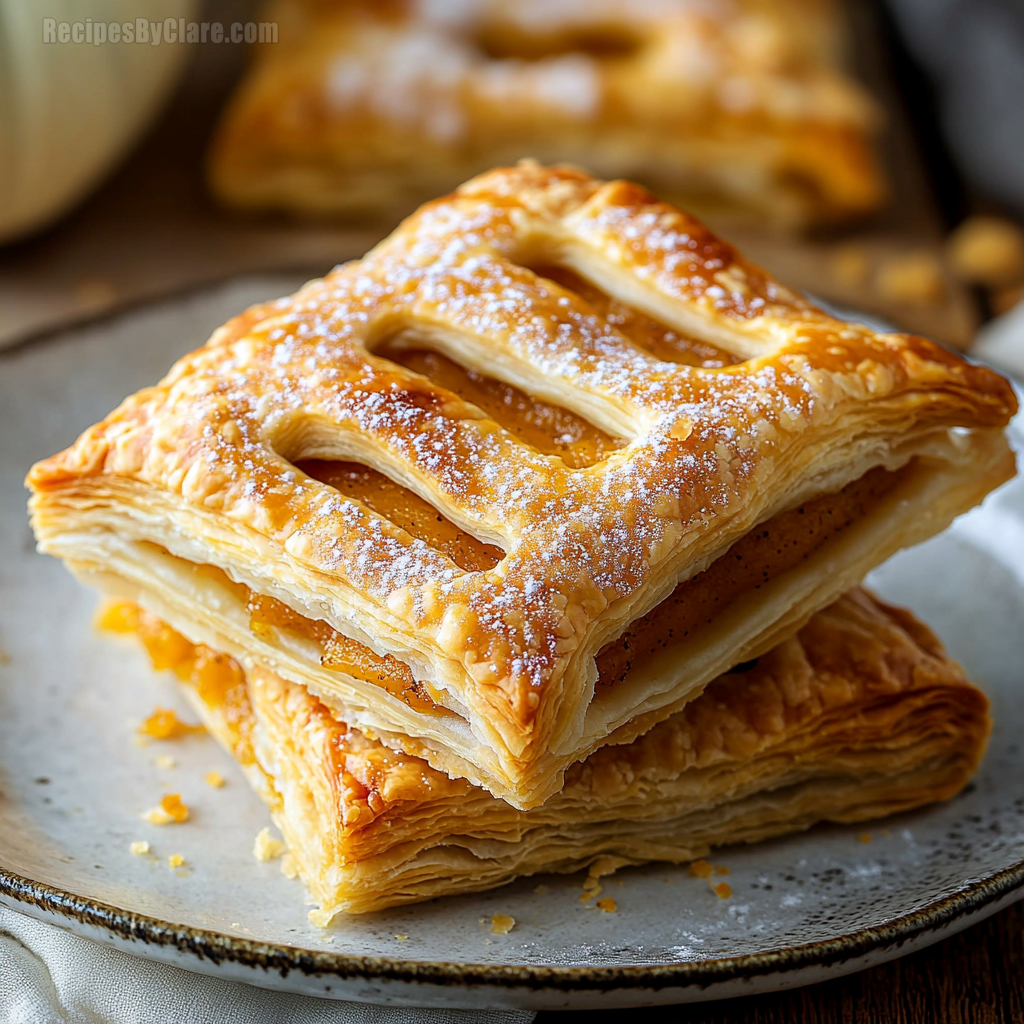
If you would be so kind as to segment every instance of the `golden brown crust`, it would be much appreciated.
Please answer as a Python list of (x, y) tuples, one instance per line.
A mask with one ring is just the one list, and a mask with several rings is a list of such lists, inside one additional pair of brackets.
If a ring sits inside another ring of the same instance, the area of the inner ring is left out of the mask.
[[(134, 395), (69, 449), (32, 468), (34, 524), (43, 548), (100, 569), (124, 540), (165, 547), (181, 560), (218, 566), (247, 586), (407, 664), (434, 696), (470, 724), (477, 748), (496, 752), (485, 783), (525, 805), (557, 789), (558, 765), (543, 768), (541, 782), (528, 776), (551, 751), (574, 760), (597, 672), (593, 658), (605, 644), (759, 523), (813, 495), (838, 490), (873, 467), (899, 468), (917, 455), (923, 477), (948, 464), (958, 468), (921, 509), (917, 535), (894, 508), (875, 524), (876, 548), (851, 564), (860, 574), (896, 547), (928, 535), (1012, 473), (1012, 457), (998, 433), (1016, 407), (1007, 381), (926, 341), (837, 321), (776, 282), (693, 219), (628, 182), (601, 183), (580, 172), (528, 163), (484, 176), (424, 208), (362, 260), (343, 266), (291, 297), (255, 307), (217, 331), (207, 346), (181, 359), (160, 384)], [(530, 445), (454, 392), (372, 351), (396, 333), (586, 419), (624, 445), (583, 469)], [(361, 460), (424, 498), (457, 527), (507, 554), (487, 571), (467, 571), (436, 547), (295, 467), (304, 459)], [(573, 291), (527, 269), (534, 262), (564, 266), (676, 332), (742, 360), (719, 367), (658, 360)], [(648, 692), (638, 735), (728, 665), (720, 661), (670, 690)], [(794, 629), (835, 592), (776, 605), (780, 628)], [(433, 726), (411, 717), (375, 726), (416, 739)], [(479, 755), (465, 752), (446, 769), (463, 773)], [(607, 736), (631, 717), (626, 705), (605, 729)], [(101, 556), (85, 549), (105, 539), (112, 549)], [(722, 641), (719, 660), (741, 654)], [(141, 581), (156, 593), (168, 586), (154, 579)]]
[(263, 765), (258, 781), (326, 918), (339, 909), (363, 911), (433, 895), (491, 887), (524, 873), (577, 869), (602, 856), (633, 864), (646, 859), (684, 860), (704, 854), (708, 847), (807, 827), (818, 820), (855, 821), (950, 797), (966, 783), (980, 761), (990, 726), (986, 697), (969, 683), (932, 633), (908, 612), (883, 605), (864, 591), (853, 591), (814, 617), (800, 632), (743, 672), (722, 676), (679, 713), (630, 745), (605, 747), (568, 771), (565, 788), (542, 807), (523, 812), (410, 756), (394, 752), (340, 722), (306, 690), (256, 666), (248, 674), (256, 752), (248, 756), (239, 747), (207, 682), (199, 711), (242, 761)]
[(267, 16), (280, 26), (280, 40), (259, 50), (254, 67), (230, 104), (210, 153), (210, 182), (222, 200), (242, 207), (277, 207), (305, 213), (394, 214), (490, 166), (531, 154), (545, 161), (572, 160), (607, 176), (632, 175), (682, 201), (739, 209), (782, 224), (797, 225), (863, 213), (881, 204), (885, 189), (872, 152), (875, 106), (841, 68), (838, 11), (826, 0), (726, 0), (698, 4), (645, 0), (593, 0), (586, 4), (556, 0), (477, 0), (453, 10), (429, 4), (324, 5), (303, 0), (282, 0)]

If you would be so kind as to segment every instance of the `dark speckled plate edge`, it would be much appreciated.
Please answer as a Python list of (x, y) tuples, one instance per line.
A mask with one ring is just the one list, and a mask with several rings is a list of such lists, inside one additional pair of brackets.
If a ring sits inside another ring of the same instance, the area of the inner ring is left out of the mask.
[(491, 965), (352, 956), (256, 941), (169, 922), (128, 911), (27, 879), (0, 866), (0, 893), (18, 903), (107, 933), (122, 939), (173, 948), (218, 965), (228, 962), (285, 976), (292, 972), (312, 976), (442, 985), (467, 985), (572, 992), (632, 988), (658, 991), (666, 988), (707, 987), (725, 982), (816, 967), (823, 968), (905, 946), (930, 932), (939, 933), (961, 918), (972, 917), (1015, 893), (1024, 898), (1024, 864), (1023, 860), (892, 921), (821, 941), (736, 957), (630, 967), (598, 966)]
[[(621, 989), (707, 988), (731, 981), (831, 967), (912, 945), (927, 945), (921, 940), (931, 932), (936, 940), (956, 922), (983, 916), (986, 909), (1024, 897), (1024, 861), (1019, 861), (894, 920), (825, 940), (735, 957), (627, 967), (597, 966), (495, 965), (353, 956), (257, 941), (165, 921), (122, 909), (29, 879), (0, 865), (0, 894), (22, 907), (31, 917), (33, 910), (88, 927), (120, 939), (173, 949), (216, 965), (228, 963), (285, 976), (293, 972), (312, 977), (412, 983), (576, 992)], [(0, 358), (72, 332), (114, 320), (141, 307), (202, 292), (249, 277), (291, 276), (295, 269), (228, 275), (222, 279), (189, 285), (28, 334), (0, 350)]]

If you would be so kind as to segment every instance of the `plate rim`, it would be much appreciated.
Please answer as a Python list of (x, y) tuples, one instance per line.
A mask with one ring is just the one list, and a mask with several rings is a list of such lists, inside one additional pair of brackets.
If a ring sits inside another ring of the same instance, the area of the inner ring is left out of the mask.
[[(248, 939), (209, 929), (165, 921), (150, 915), (128, 910), (31, 879), (0, 865), (0, 894), (17, 903), (106, 933), (115, 938), (173, 949), (217, 965), (230, 964), (288, 975), (294, 971), (306, 976), (419, 984), (466, 985), (570, 992), (701, 987), (839, 964), (913, 942), (930, 932), (940, 932), (955, 922), (973, 915), (1019, 891), (1018, 898), (1024, 898), (1024, 858), (965, 885), (917, 909), (884, 922), (826, 939), (731, 957), (631, 966), (565, 966), (522, 963), (517, 965), (363, 956)], [(240, 271), (134, 298), (92, 313), (33, 330), (0, 348), (0, 361), (75, 332), (94, 328), (124, 316), (253, 278), (298, 276), (311, 270), (294, 266)]]
[(107, 931), (112, 937), (176, 949), (220, 966), (225, 963), (287, 975), (295, 971), (306, 976), (421, 984), (466, 985), (571, 992), (629, 988), (655, 990), (712, 985), (816, 967), (829, 967), (907, 944), (930, 932), (937, 932), (1004, 899), (1018, 889), (1024, 898), (1024, 863), (1023, 859), (895, 919), (831, 938), (732, 957), (632, 966), (568, 966), (533, 964), (490, 964), (353, 955), (232, 936), (215, 930), (173, 923), (146, 914), (130, 911), (27, 878), (0, 865), (0, 895), (85, 926)]

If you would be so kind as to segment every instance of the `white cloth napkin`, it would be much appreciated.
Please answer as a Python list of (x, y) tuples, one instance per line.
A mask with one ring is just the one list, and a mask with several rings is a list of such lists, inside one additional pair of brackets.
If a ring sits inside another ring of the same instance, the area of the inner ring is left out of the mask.
[(374, 1006), (270, 991), (240, 983), (194, 974), (185, 970), (148, 961), (71, 934), (0, 906), (0, 1024), (328, 1024), (529, 1024), (535, 1015), (532, 1011), (431, 1009)]

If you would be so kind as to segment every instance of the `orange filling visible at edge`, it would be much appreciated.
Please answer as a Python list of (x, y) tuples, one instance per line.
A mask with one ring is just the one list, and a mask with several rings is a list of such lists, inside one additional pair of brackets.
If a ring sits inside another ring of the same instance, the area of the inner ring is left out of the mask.
[(800, 564), (823, 545), (870, 512), (871, 508), (892, 492), (911, 470), (911, 464), (893, 473), (877, 467), (835, 494), (821, 496), (780, 514), (756, 527), (701, 573), (678, 585), (670, 596), (629, 627), (617, 640), (603, 648), (598, 657), (599, 687), (611, 687), (624, 681), (635, 664), (688, 637), (695, 629), (711, 623), (728, 605), (745, 593), (761, 588), (778, 576)]
[[(838, 492), (816, 498), (766, 521), (741, 539), (705, 571), (679, 585), (669, 597), (602, 650), (598, 657), (599, 688), (620, 684), (638, 662), (689, 636), (693, 630), (714, 620), (731, 602), (749, 590), (756, 590), (809, 557), (816, 550), (864, 516), (912, 471), (909, 465), (893, 473), (877, 467)], [(353, 463), (300, 463), (303, 471), (319, 479), (368, 504), (381, 515), (445, 553), (469, 572), (492, 568), (501, 552), (476, 540), (439, 515), (427, 502), (376, 472)], [(322, 664), (387, 688), (419, 711), (440, 711), (422, 684), (415, 681), (408, 667), (391, 657), (381, 658), (357, 641), (343, 637), (324, 622), (311, 622), (275, 600), (256, 597), (246, 590), (254, 633), (267, 625), (288, 628), (318, 642), (323, 650)]]
[(253, 758), (249, 737), (253, 716), (244, 672), (236, 660), (202, 645), (194, 645), (157, 617), (131, 602), (123, 601), (110, 601), (101, 608), (96, 620), (97, 627), (113, 632), (137, 634), (145, 647), (155, 670), (173, 670), (178, 678), (193, 688), (207, 707), (216, 708), (232, 741), (233, 753), (242, 764), (250, 764)]
[[(736, 597), (761, 587), (799, 563), (866, 514), (912, 471), (912, 464), (896, 472), (874, 469), (836, 494), (823, 496), (776, 516), (751, 531), (705, 571), (679, 585), (669, 597), (603, 649), (598, 656), (599, 689), (622, 684), (637, 663), (656, 654), (715, 619)], [(247, 606), (253, 635), (272, 640), (271, 629), (287, 630), (319, 645), (322, 665), (385, 689), (419, 713), (452, 714), (433, 699), (426, 683), (415, 680), (409, 667), (391, 656), (380, 656), (358, 641), (340, 634), (325, 622), (304, 617), (276, 599), (256, 594), (213, 566), (194, 566), (194, 571), (231, 588)], [(205, 701), (210, 687), (223, 687), (247, 701), (242, 673), (233, 660), (193, 645), (155, 618), (134, 610), (134, 606), (117, 604), (104, 611), (99, 625), (119, 633), (138, 630), (157, 669), (170, 669), (192, 680)], [(410, 507), (409, 492), (391, 483), (402, 504), (398, 509), (389, 504), (391, 489), (381, 484), (373, 499), (378, 512), (405, 524)], [(413, 509), (417, 522), (408, 524), (433, 542), (425, 512)], [(221, 658), (235, 667), (225, 674)], [(210, 695), (212, 703), (225, 703), (215, 694)], [(462, 549), (469, 562), (471, 548)]]
[(379, 686), (403, 701), (411, 708), (422, 713), (440, 713), (446, 710), (429, 698), (424, 684), (415, 680), (408, 666), (389, 655), (380, 656), (358, 641), (340, 634), (325, 622), (310, 620), (296, 613), (282, 602), (247, 591), (251, 630), (256, 635), (272, 641), (271, 629), (285, 629), (316, 642), (321, 648), (321, 663), (325, 668), (342, 671), (355, 678)]

